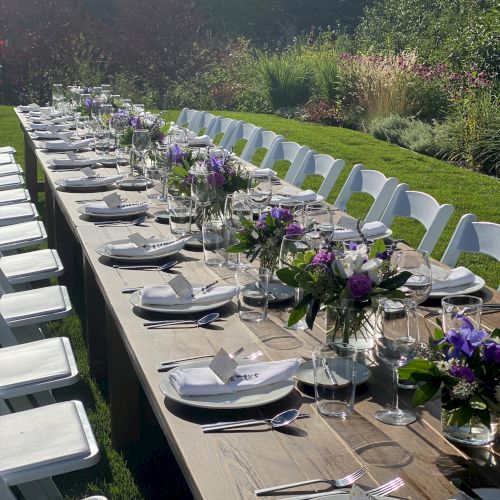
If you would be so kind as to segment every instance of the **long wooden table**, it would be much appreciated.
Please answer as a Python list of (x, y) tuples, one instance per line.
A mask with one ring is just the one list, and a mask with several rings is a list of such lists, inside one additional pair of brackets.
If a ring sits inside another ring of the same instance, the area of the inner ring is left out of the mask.
[[(97, 254), (95, 249), (100, 244), (119, 239), (138, 231), (144, 236), (170, 236), (169, 226), (150, 219), (147, 227), (130, 226), (98, 228), (86, 217), (77, 212), (77, 200), (99, 198), (103, 193), (72, 193), (56, 189), (55, 181), (78, 173), (52, 171), (47, 168), (49, 161), (58, 155), (37, 149), (37, 145), (26, 132), (26, 148), (33, 150), (44, 170), (47, 211), (46, 223), (51, 245), (58, 249), (66, 269), (65, 280), (69, 287), (81, 288), (77, 268), (83, 269), (86, 310), (86, 326), (91, 368), (94, 376), (108, 376), (112, 418), (113, 441), (118, 447), (140, 437), (138, 387), (143, 389), (195, 498), (216, 499), (251, 499), (256, 488), (320, 477), (342, 477), (365, 463), (370, 470), (358, 483), (372, 487), (400, 475), (408, 483), (396, 493), (407, 498), (447, 499), (456, 491), (449, 479), (468, 470), (481, 475), (492, 485), (500, 486), (497, 449), (482, 450), (474, 459), (445, 440), (441, 434), (439, 401), (417, 409), (420, 419), (406, 427), (384, 425), (374, 418), (374, 413), (391, 402), (392, 386), (390, 370), (367, 358), (372, 374), (368, 382), (357, 388), (355, 412), (345, 420), (323, 418), (316, 412), (312, 389), (300, 385), (286, 398), (262, 407), (236, 411), (203, 410), (177, 404), (166, 399), (158, 387), (162, 374), (155, 369), (162, 360), (215, 352), (222, 346), (229, 352), (243, 345), (247, 354), (258, 349), (265, 353), (262, 359), (275, 360), (301, 356), (309, 359), (313, 346), (325, 340), (323, 329), (317, 327), (311, 332), (290, 332), (281, 326), (286, 314), (280, 309), (271, 309), (268, 321), (258, 324), (239, 322), (234, 302), (220, 309), (224, 321), (206, 329), (146, 330), (143, 326), (144, 319), (159, 319), (157, 315), (134, 309), (127, 296), (119, 290), (124, 287), (165, 283), (171, 275), (164, 273), (114, 269), (112, 261)], [(279, 432), (265, 428), (203, 434), (199, 424), (242, 418), (269, 417), (288, 408), (297, 408), (310, 415)], [(180, 261), (177, 269), (192, 281), (207, 283), (221, 277), (229, 282), (233, 279), (232, 272), (205, 267), (200, 252), (185, 250), (176, 259)], [(492, 327), (498, 324), (499, 314), (484, 316), (485, 326)], [(130, 201), (144, 199), (144, 193), (120, 191)], [(500, 302), (500, 294), (486, 288), (482, 293), (485, 298)], [(412, 391), (400, 391), (403, 405), (408, 403)], [(422, 331), (431, 331), (434, 324), (422, 318)], [(20, 121), (26, 131), (28, 127), (25, 115), (18, 113)], [(116, 168), (98, 170), (104, 174), (116, 174)], [(315, 491), (307, 486), (300, 491)]]

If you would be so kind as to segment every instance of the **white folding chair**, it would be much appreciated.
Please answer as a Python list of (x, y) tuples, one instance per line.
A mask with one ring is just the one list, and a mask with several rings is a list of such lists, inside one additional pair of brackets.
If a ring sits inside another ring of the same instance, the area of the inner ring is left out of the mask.
[(0, 489), (0, 499), (5, 500), (13, 500), (17, 498), (11, 488), (17, 486), (25, 498), (40, 500), (63, 498), (50, 477), (89, 467), (97, 463), (99, 459), (99, 450), (83, 405), (80, 401), (67, 401), (0, 416)]
[(379, 221), (388, 203), (398, 184), (398, 180), (394, 177), (387, 178), (380, 172), (373, 170), (366, 170), (362, 164), (357, 164), (352, 169), (334, 204), (336, 208), (345, 211), (347, 204), (353, 193), (360, 192), (369, 194), (375, 199), (364, 220), (367, 222)]
[(24, 177), (19, 174), (0, 176), (0, 191), (15, 189), (19, 188), (24, 187), (25, 183)]
[(258, 127), (250, 123), (246, 123), (241, 121), (237, 123), (237, 124), (233, 131), (231, 136), (226, 143), (224, 147), (226, 149), (232, 149), (237, 141), (244, 138), (247, 142), (251, 139), (253, 135), (263, 130), (262, 127)]
[(13, 175), (22, 175), (24, 172), (20, 165), (16, 163), (9, 163), (7, 164), (0, 164), (0, 177), (8, 176)]
[(409, 191), (409, 186), (406, 184), (399, 184), (393, 194), (380, 220), (388, 227), (391, 226), (396, 216), (406, 217), (414, 219), (418, 221), (426, 228), (426, 232), (419, 245), (418, 250), (426, 251), (431, 254), (440, 237), (454, 210), (453, 206), (449, 204), (440, 205), (433, 197), (425, 193), (414, 191)]
[(37, 245), (46, 241), (47, 239), (47, 234), (44, 226), (41, 221), (32, 221), (0, 227), (0, 251), (3, 252), (22, 248)]
[(267, 150), (271, 149), (271, 148), (275, 141), (279, 140), (283, 140), (283, 136), (278, 135), (271, 131), (261, 130), (255, 132), (255, 134), (250, 137), (241, 154), (240, 157), (244, 160), (251, 163), (255, 153), (258, 148), (262, 148)]
[(230, 143), (230, 139), (233, 132), (238, 125), (243, 122), (240, 120), (236, 120), (229, 118), (223, 118), (217, 117), (217, 118), (207, 132), (207, 133), (213, 140), (218, 134), (222, 133), (223, 135), (218, 145), (225, 150), (230, 148), (226, 145)]
[(0, 206), (8, 205), (10, 204), (17, 203), (30, 202), (31, 200), (29, 193), (27, 189), (17, 188), (19, 189), (13, 189), (5, 191), (0, 191)]
[(12, 153), (8, 151), (3, 151), (5, 152), (0, 152), (0, 166), (6, 165), (13, 164), (15, 163), (15, 159), (13, 154)]
[(317, 193), (326, 199), (330, 193), (341, 172), (345, 165), (345, 161), (341, 159), (335, 159), (329, 155), (321, 154), (317, 154), (313, 151), (309, 151), (306, 155), (301, 165), (294, 165), (294, 168), (290, 167), (288, 174), (291, 179), (291, 183), (296, 186), (302, 186), (307, 175), (321, 175), (324, 179)]
[(0, 227), (8, 225), (31, 221), (39, 219), (39, 215), (35, 205), (31, 203), (16, 203), (16, 204), (0, 206)]
[(203, 119), (203, 116), (205, 112), (201, 111), (195, 111), (194, 113), (188, 121), (187, 125), (187, 129), (196, 134), (197, 134), (201, 127), (201, 123)]
[(494, 258), (500, 262), (500, 224), (488, 222), (477, 222), (477, 217), (473, 214), (464, 214), (460, 220), (440, 261), (451, 267), (455, 266), (462, 252), (469, 252), (485, 254)]
[(201, 129), (204, 129), (204, 134), (208, 135), (207, 132), (218, 117), (212, 114), (213, 113), (204, 112), (201, 119), (197, 133), (199, 133)]
[(290, 169), (294, 172), (303, 161), (306, 155), (311, 150), (306, 146), (301, 146), (297, 143), (293, 142), (288, 142), (278, 139), (273, 143), (271, 148), (267, 152), (261, 164), (261, 168), (273, 168), (275, 161), (285, 160), (290, 162), (290, 166), (285, 177), (285, 182), (291, 182)]
[(7, 153), (14, 154), (17, 152), (14, 147), (10, 146), (3, 146), (5, 147), (0, 147), (0, 154)]
[(192, 120), (193, 116), (197, 111), (193, 109), (185, 108), (183, 108), (180, 113), (178, 118), (175, 124), (181, 127), (182, 127), (186, 124), (191, 120)]

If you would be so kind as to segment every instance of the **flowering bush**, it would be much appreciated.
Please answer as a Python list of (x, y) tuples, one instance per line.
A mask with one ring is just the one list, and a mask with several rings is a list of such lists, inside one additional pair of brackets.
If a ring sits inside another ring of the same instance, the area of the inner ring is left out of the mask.
[(476, 418), (488, 427), (490, 423), (490, 412), (496, 415), (500, 415), (500, 330), (496, 329), (490, 335), (485, 331), (476, 329), (466, 316), (459, 316), (460, 326), (445, 333), (439, 328), (435, 330), (430, 346), (432, 354), (431, 359), (415, 359), (399, 370), (401, 378), (408, 379), (415, 382), (425, 382), (415, 392), (412, 403), (416, 406), (424, 403), (433, 398), (441, 388), (442, 408), (448, 412), (448, 424), (461, 426)]

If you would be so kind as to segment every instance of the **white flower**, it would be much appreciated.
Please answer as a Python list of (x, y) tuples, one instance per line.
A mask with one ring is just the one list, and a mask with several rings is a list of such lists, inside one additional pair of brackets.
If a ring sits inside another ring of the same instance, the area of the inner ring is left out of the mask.
[(451, 393), (452, 398), (456, 399), (465, 400), (469, 398), (479, 386), (478, 382), (469, 383), (464, 379), (460, 379), (460, 381), (452, 388)]
[(441, 360), (435, 362), (436, 367), (443, 373), (447, 373), (449, 370), (449, 364), (447, 361)]
[(373, 258), (364, 263), (361, 267), (361, 272), (367, 273), (369, 277), (374, 283), (378, 285), (382, 280), (383, 273), (382, 268), (383, 261), (378, 258)]
[(460, 366), (460, 364), (459, 360), (455, 358), (451, 358), (448, 362), (450, 368)]

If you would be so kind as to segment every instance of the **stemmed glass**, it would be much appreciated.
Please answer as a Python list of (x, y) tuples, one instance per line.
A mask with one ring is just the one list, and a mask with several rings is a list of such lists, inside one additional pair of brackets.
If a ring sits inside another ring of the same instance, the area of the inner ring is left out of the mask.
[(414, 355), (418, 345), (418, 330), (414, 324), (418, 322), (416, 314), (416, 307), (414, 303), (406, 300), (400, 301), (382, 299), (379, 303), (376, 316), (375, 337), (375, 342), (377, 355), (380, 360), (391, 367), (393, 372), (393, 403), (391, 408), (377, 411), (375, 417), (381, 422), (392, 425), (407, 425), (417, 420), (417, 415), (412, 411), (400, 409), (398, 403), (398, 381), (399, 377), (398, 368), (404, 365)]
[(248, 188), (247, 190), (248, 196), (252, 203), (258, 207), (260, 217), (263, 208), (268, 205), (272, 197), (272, 175), (267, 175), (255, 174), (250, 172), (248, 180)]
[(145, 129), (138, 129), (134, 130), (132, 138), (132, 145), (134, 156), (139, 156), (139, 162), (145, 169), (145, 156), (146, 152), (150, 149), (151, 145), (151, 137), (149, 131)]
[[(231, 237), (230, 239), (230, 243), (236, 242), (235, 234), (243, 229), (242, 218), (252, 221), (252, 211), (251, 206), (247, 199), (243, 197), (239, 197), (236, 193), (226, 195), (224, 211), (224, 223)], [(228, 267), (231, 269), (243, 269), (247, 267), (245, 264), (241, 263), (241, 255), (238, 251), (236, 254), (236, 262), (228, 262)]]
[[(304, 235), (285, 235), (282, 241), (280, 251), (280, 263), (281, 267), (292, 264), (296, 256), (300, 252), (305, 252), (310, 249), (310, 247)], [(304, 330), (308, 328), (304, 318), (295, 324), (287, 328), (294, 330)], [(295, 306), (302, 300), (304, 292), (302, 288), (297, 287), (295, 290)]]

